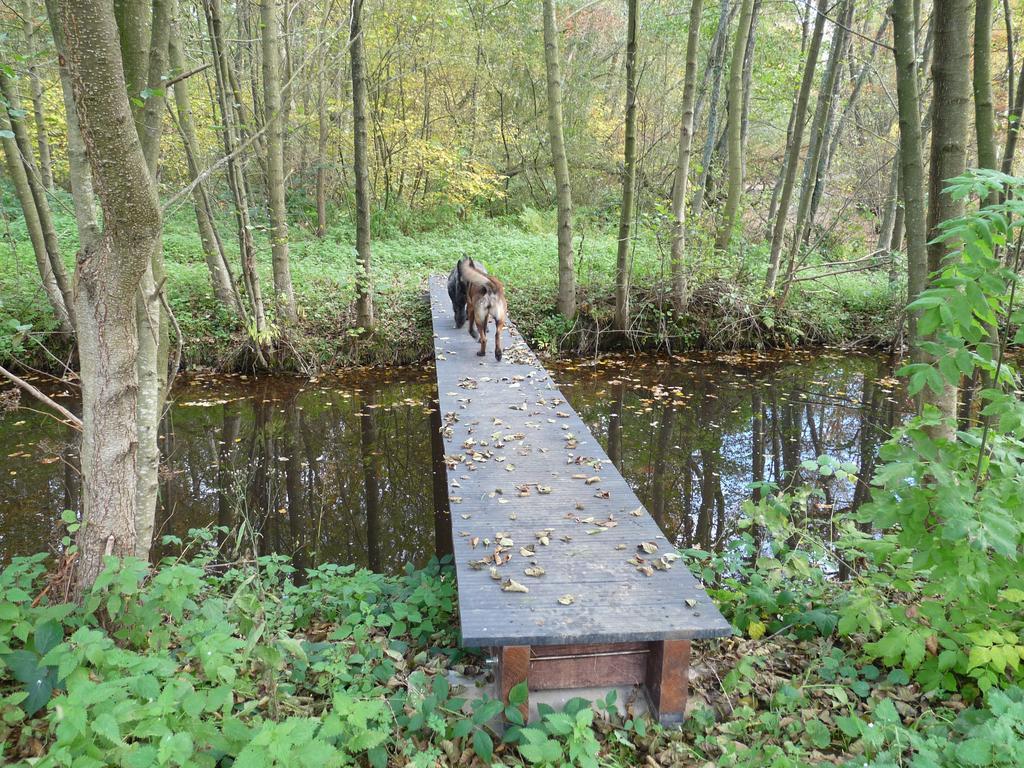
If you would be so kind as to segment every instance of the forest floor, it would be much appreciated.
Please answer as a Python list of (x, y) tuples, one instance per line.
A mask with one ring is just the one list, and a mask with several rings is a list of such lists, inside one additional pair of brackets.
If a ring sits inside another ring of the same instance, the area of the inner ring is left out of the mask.
[[(190, 561), (166, 561), (154, 570), (131, 559), (108, 568), (82, 607), (32, 599), (46, 586), (42, 554), (0, 570), (0, 749), (11, 763), (43, 757), (43, 765), (218, 765), (231, 758), (246, 766), (519, 766), (610, 768), (630, 766), (737, 766), (784, 768), (808, 765), (1010, 766), (1024, 744), (1024, 694), (1018, 688), (989, 692), (987, 708), (969, 704), (958, 695), (928, 693), (899, 666), (865, 658), (862, 634), (838, 634), (833, 606), (842, 584), (790, 578), (770, 588), (745, 586), (727, 576), (726, 560), (683, 553), (697, 576), (712, 579), (711, 592), (731, 620), (753, 615), (743, 635), (695, 644), (690, 706), (682, 729), (664, 729), (613, 701), (572, 700), (559, 712), (545, 709), (541, 721), (500, 731), (502, 703), (450, 684), (452, 678), (487, 681), (488, 673), (478, 652), (459, 648), (454, 574), (436, 563), (393, 578), (328, 563), (298, 579), (287, 557), (273, 556), (234, 565), (220, 563), (202, 543), (203, 556)], [(762, 604), (789, 592), (794, 610)], [(778, 562), (770, 559), (757, 568), (761, 577), (777, 572)]]
[[(727, 259), (716, 258), (695, 235), (688, 269), (693, 295), (685, 317), (673, 317), (667, 295), (667, 244), (652, 227), (642, 227), (633, 255), (632, 327), (628, 335), (609, 333), (613, 308), (616, 237), (610, 223), (595, 216), (579, 219), (577, 230), (577, 266), (580, 318), (571, 327), (554, 312), (557, 283), (557, 248), (553, 216), (530, 210), (515, 217), (440, 222), (427, 229), (379, 223), (373, 245), (376, 328), (369, 336), (355, 328), (354, 293), (355, 265), (352, 227), (342, 221), (319, 239), (300, 221), (291, 226), (291, 267), (300, 313), (300, 327), (281, 331), (282, 367), (308, 371), (363, 365), (381, 366), (422, 361), (431, 355), (431, 325), (425, 294), (428, 274), (447, 273), (461, 255), (479, 258), (507, 285), (511, 313), (521, 331), (542, 352), (591, 352), (598, 347), (672, 351), (780, 347), (834, 343), (877, 347), (889, 344), (899, 321), (900, 295), (890, 287), (884, 270), (853, 273), (798, 284), (783, 311), (776, 311), (760, 291), (766, 247), (747, 244)], [(250, 364), (247, 330), (213, 298), (191, 209), (181, 208), (166, 220), (164, 243), (169, 301), (184, 334), (183, 361), (186, 368), (241, 369)], [(34, 258), (22, 224), (7, 199), (7, 247), (0, 252), (0, 363), (16, 358), (44, 368), (55, 364), (42, 345), (62, 358), (67, 352), (53, 332), (52, 316), (35, 275)], [(73, 219), (58, 208), (56, 224), (70, 270), (77, 242)], [(256, 233), (264, 295), (272, 297), (269, 248), (261, 231)], [(220, 227), (233, 265), (237, 265), (237, 248), (229, 238), (230, 221)], [(837, 251), (817, 261), (825, 271), (828, 261), (861, 254)]]

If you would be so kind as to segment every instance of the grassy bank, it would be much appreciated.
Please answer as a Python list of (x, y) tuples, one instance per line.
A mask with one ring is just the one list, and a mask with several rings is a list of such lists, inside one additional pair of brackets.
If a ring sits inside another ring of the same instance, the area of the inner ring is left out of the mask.
[[(800, 282), (783, 313), (774, 312), (758, 289), (764, 269), (764, 247), (751, 245), (726, 259), (716, 258), (696, 237), (689, 267), (693, 297), (686, 317), (672, 317), (665, 294), (665, 246), (651, 227), (642, 226), (633, 257), (633, 327), (627, 338), (610, 332), (614, 292), (615, 236), (609, 223), (597, 217), (581, 217), (576, 231), (584, 233), (577, 257), (581, 317), (571, 327), (554, 313), (557, 284), (556, 238), (552, 214), (530, 211), (503, 219), (410, 221), (380, 218), (376, 223), (374, 287), (379, 328), (365, 338), (355, 330), (353, 231), (345, 220), (336, 225), (320, 241), (297, 214), (291, 230), (291, 261), (302, 326), (290, 336), (290, 366), (311, 369), (363, 364), (378, 365), (415, 362), (430, 354), (430, 320), (425, 297), (425, 277), (432, 273), (446, 273), (460, 255), (479, 257), (507, 283), (514, 320), (534, 344), (549, 351), (592, 351), (595, 347), (682, 350), (704, 348), (766, 347), (839, 342), (885, 344), (894, 331), (898, 301), (883, 272), (850, 273), (818, 282)], [(192, 213), (186, 205), (169, 215), (164, 240), (169, 300), (184, 334), (184, 365), (227, 369), (245, 367), (246, 330), (214, 301)], [(16, 356), (36, 364), (53, 365), (39, 344), (44, 343), (60, 356), (64, 354), (39, 284), (33, 256), (16, 209), (6, 198), (8, 245), (0, 254), (0, 361)], [(58, 208), (57, 227), (70, 270), (76, 245), (74, 224), (67, 212)], [(266, 235), (256, 233), (265, 295), (272, 284)], [(239, 261), (227, 218), (220, 227), (234, 266)]]

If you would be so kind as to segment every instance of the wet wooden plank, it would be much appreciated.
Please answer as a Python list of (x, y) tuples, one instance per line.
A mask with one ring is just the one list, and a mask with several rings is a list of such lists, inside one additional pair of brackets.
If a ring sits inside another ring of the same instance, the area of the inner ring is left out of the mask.
[[(493, 359), (493, 326), (485, 358), (476, 356), (478, 345), (464, 328), (456, 330), (444, 278), (434, 277), (430, 283), (437, 379), (463, 640), (469, 646), (540, 645), (676, 640), (724, 636), (732, 630), (680, 559), (656, 570), (653, 562), (675, 550), (510, 322), (507, 328), (502, 362)], [(501, 585), (510, 578), (527, 587), (528, 593), (502, 591)], [(545, 572), (539, 577), (527, 576), (525, 570), (539, 566)], [(637, 570), (639, 565), (653, 568), (649, 576)], [(558, 601), (572, 594), (570, 605)]]

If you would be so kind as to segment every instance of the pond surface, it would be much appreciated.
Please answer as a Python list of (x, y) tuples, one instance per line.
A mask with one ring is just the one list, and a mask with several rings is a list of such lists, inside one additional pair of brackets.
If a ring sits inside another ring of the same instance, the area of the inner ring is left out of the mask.
[[(163, 453), (155, 557), (176, 553), (192, 529), (224, 527), (214, 538), (234, 551), (290, 553), (302, 568), (333, 560), (393, 572), (409, 562), (422, 566), (436, 551), (435, 540), (451, 536), (446, 514), (435, 514), (431, 441), (435, 390), (432, 367), (426, 369), (306, 379), (282, 377), (182, 376), (160, 434)], [(606, 359), (555, 364), (552, 369), (565, 394), (670, 538), (682, 546), (725, 547), (734, 535), (742, 501), (751, 497), (750, 482), (768, 480), (783, 486), (810, 479), (800, 462), (824, 454), (857, 464), (864, 479), (871, 475), (878, 446), (909, 407), (882, 357), (819, 351), (813, 353)], [(0, 561), (60, 546), (60, 511), (79, 508), (79, 486), (74, 435), (22, 398), (23, 407), (0, 415)], [(862, 502), (867, 486), (833, 480), (823, 486), (825, 529), (832, 510), (847, 509)], [(73, 390), (48, 390), (74, 410)]]

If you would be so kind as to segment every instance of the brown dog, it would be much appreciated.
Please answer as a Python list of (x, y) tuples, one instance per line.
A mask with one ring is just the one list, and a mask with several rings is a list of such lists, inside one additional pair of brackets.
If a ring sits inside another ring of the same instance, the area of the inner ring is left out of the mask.
[(500, 280), (481, 271), (471, 259), (460, 260), (459, 272), (467, 287), (467, 313), (469, 321), (469, 333), (474, 338), (479, 338), (480, 348), (477, 354), (482, 357), (486, 354), (486, 338), (488, 322), (492, 317), (495, 322), (495, 360), (502, 360), (502, 346), (501, 333), (505, 325), (507, 310), (504, 288)]

